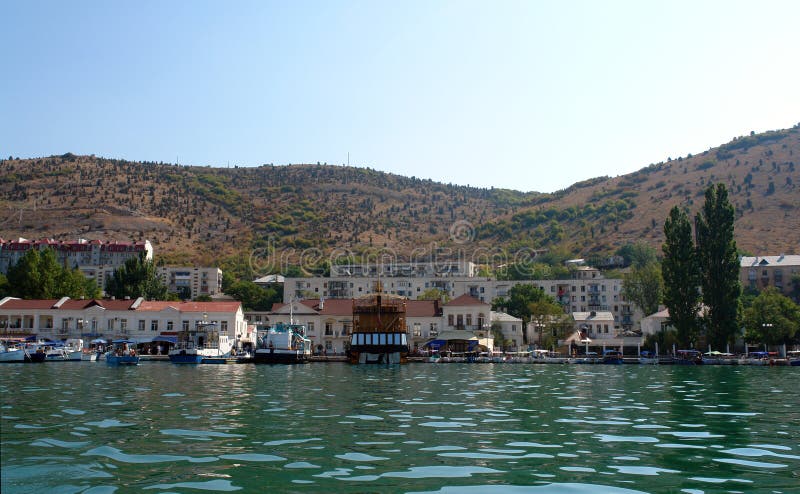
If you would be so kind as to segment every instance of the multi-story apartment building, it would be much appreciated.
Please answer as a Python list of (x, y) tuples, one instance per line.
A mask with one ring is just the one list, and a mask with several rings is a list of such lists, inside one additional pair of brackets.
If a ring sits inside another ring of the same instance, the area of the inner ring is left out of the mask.
[(49, 300), (26, 300), (7, 297), (0, 300), (0, 335), (21, 337), (33, 335), (54, 340), (81, 338), (87, 343), (96, 338), (109, 340), (122, 338), (135, 340), (140, 343), (146, 343), (165, 338), (175, 339), (181, 330), (192, 328), (202, 323), (214, 322), (219, 324), (219, 329), (231, 338), (246, 339), (249, 331), (240, 302), (180, 302), (146, 301), (141, 298), (133, 300), (74, 300), (67, 297)]
[(146, 259), (153, 260), (153, 249), (151, 243), (147, 240), (139, 242), (123, 242), (94, 240), (58, 241), (50, 239), (36, 240), (19, 239), (7, 241), (0, 238), (0, 272), (6, 273), (9, 267), (14, 265), (31, 249), (43, 250), (49, 248), (55, 252), (57, 261), (64, 266), (70, 269), (78, 268), (86, 275), (99, 281), (104, 278), (97, 278), (100, 270), (110, 269), (111, 271), (123, 265), (129, 258), (138, 256), (144, 252)]
[[(635, 330), (644, 314), (622, 296), (622, 279), (604, 277), (598, 269), (582, 266), (574, 270), (572, 278), (557, 280), (498, 280), (479, 276), (463, 277), (397, 276), (381, 279), (384, 292), (415, 299), (430, 289), (438, 289), (453, 299), (465, 294), (490, 305), (495, 298), (507, 296), (512, 287), (519, 284), (530, 284), (540, 288), (553, 297), (563, 306), (566, 313), (594, 311), (608, 311), (614, 315), (614, 329), (618, 331)], [(285, 278), (283, 303), (293, 300), (324, 298), (328, 299), (358, 297), (373, 291), (378, 278), (367, 276), (333, 276), (310, 278)]]
[(380, 276), (385, 278), (394, 277), (472, 277), (476, 275), (478, 269), (474, 263), (467, 261), (404, 262), (399, 262), (392, 260), (391, 262), (372, 264), (335, 264), (330, 266), (331, 277), (369, 277), (376, 278)]
[(786, 255), (782, 254), (778, 256), (758, 256), (754, 257), (742, 256), (740, 260), (740, 281), (743, 289), (761, 290), (769, 286), (774, 287), (780, 292), (800, 303), (797, 293), (798, 288), (794, 287), (793, 277), (800, 276), (800, 255)]
[(170, 292), (176, 293), (183, 299), (194, 299), (200, 296), (206, 295), (211, 296), (222, 292), (222, 270), (216, 267), (183, 267), (161, 266), (156, 269), (159, 276)]

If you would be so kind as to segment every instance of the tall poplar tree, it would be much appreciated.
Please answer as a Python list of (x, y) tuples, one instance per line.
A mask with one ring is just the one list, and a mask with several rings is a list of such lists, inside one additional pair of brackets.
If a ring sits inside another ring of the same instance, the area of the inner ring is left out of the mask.
[(696, 216), (695, 223), (697, 256), (702, 278), (702, 300), (709, 310), (705, 318), (707, 340), (713, 347), (722, 348), (726, 343), (733, 342), (738, 331), (739, 298), (741, 293), (739, 278), (740, 265), (734, 236), (734, 207), (729, 203), (727, 190), (724, 184), (711, 185), (705, 191), (705, 202), (702, 209)]
[(670, 324), (676, 328), (679, 344), (691, 346), (696, 342), (698, 334), (698, 322), (697, 314), (700, 303), (700, 294), (699, 287), (701, 282), (697, 257), (693, 240), (691, 224), (687, 214), (680, 207), (674, 206), (664, 224), (665, 241), (662, 247), (664, 258), (661, 265), (664, 288), (663, 301), (670, 314)]
[(109, 295), (121, 299), (142, 297), (148, 300), (168, 300), (168, 290), (159, 277), (154, 262), (146, 259), (143, 252), (137, 257), (133, 257), (129, 259), (120, 267), (116, 269), (112, 275), (107, 278), (105, 291)]

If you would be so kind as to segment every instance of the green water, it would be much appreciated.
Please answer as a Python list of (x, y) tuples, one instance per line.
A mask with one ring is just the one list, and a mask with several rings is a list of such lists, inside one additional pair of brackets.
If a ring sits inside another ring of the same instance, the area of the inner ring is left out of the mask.
[(595, 493), (616, 492), (800, 492), (800, 367), (595, 366), (510, 364), (415, 364), (386, 368), (317, 363), (297, 366), (216, 365), (186, 366), (147, 362), (133, 368), (112, 368), (101, 362), (0, 365), (2, 456), (2, 492), (110, 493), (295, 492)]

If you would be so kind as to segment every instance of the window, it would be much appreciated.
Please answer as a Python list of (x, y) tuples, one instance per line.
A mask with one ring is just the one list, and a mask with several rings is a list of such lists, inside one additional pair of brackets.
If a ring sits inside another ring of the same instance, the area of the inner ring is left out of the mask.
[(145, 320), (138, 320), (138, 330), (140, 331), (144, 331), (145, 329)]
[(189, 322), (188, 320), (184, 320), (183, 322), (182, 320), (182, 330), (186, 332), (188, 332), (189, 328)]
[(467, 314), (466, 317), (466, 325), (468, 326), (472, 326), (472, 314)]
[(604, 327), (604, 333), (608, 334), (609, 328), (607, 324), (605, 324)]
[(314, 332), (314, 324), (313, 322), (309, 322), (307, 325), (308, 331), (310, 333)]
[(174, 325), (173, 321), (168, 321), (167, 324), (167, 331), (172, 333)]
[(586, 289), (585, 285), (582, 285), (581, 288), (581, 292), (585, 292), (586, 290)]
[(67, 330), (69, 329), (69, 319), (65, 319), (62, 319), (62, 329), (66, 331)]
[(108, 319), (107, 324), (107, 329), (109, 332), (113, 332), (114, 330), (114, 319)]
[(413, 336), (417, 337), (421, 337), (422, 335), (421, 331), (421, 327), (420, 323), (414, 323), (413, 328)]
[(511, 332), (514, 333), (518, 332), (517, 331), (517, 326), (514, 324), (512, 324), (511, 328)]
[(157, 320), (151, 320), (151, 331), (155, 332), (158, 331), (159, 321)]
[(451, 328), (454, 324), (454, 318), (453, 314), (449, 314), (448, 317), (448, 326), (451, 326)]
[(462, 314), (458, 314), (456, 317), (456, 323), (457, 327), (462, 327), (463, 325), (463, 316)]
[(329, 322), (326, 322), (325, 325), (325, 335), (327, 336), (331, 336), (333, 333), (333, 323)]
[(222, 321), (220, 324), (221, 332), (227, 332), (228, 330), (228, 321)]
[(127, 323), (128, 323), (127, 319), (121, 319), (120, 324), (120, 330), (123, 332), (127, 331)]

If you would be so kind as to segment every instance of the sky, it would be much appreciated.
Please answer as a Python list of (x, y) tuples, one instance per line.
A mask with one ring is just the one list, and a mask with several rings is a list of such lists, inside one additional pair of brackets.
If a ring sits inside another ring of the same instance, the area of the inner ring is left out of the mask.
[(592, 177), (623, 175), (660, 161), (698, 153), (745, 134), (791, 127), (800, 122), (800, 39), (797, 35), (800, 1), (677, 0), (451, 1), (422, 0), (384, 1), (81, 1), (4, 0), (0, 2), (0, 65), (0, 157), (39, 157), (69, 152), (123, 159), (225, 167), (309, 163), (348, 164), (452, 184), (551, 192)]

